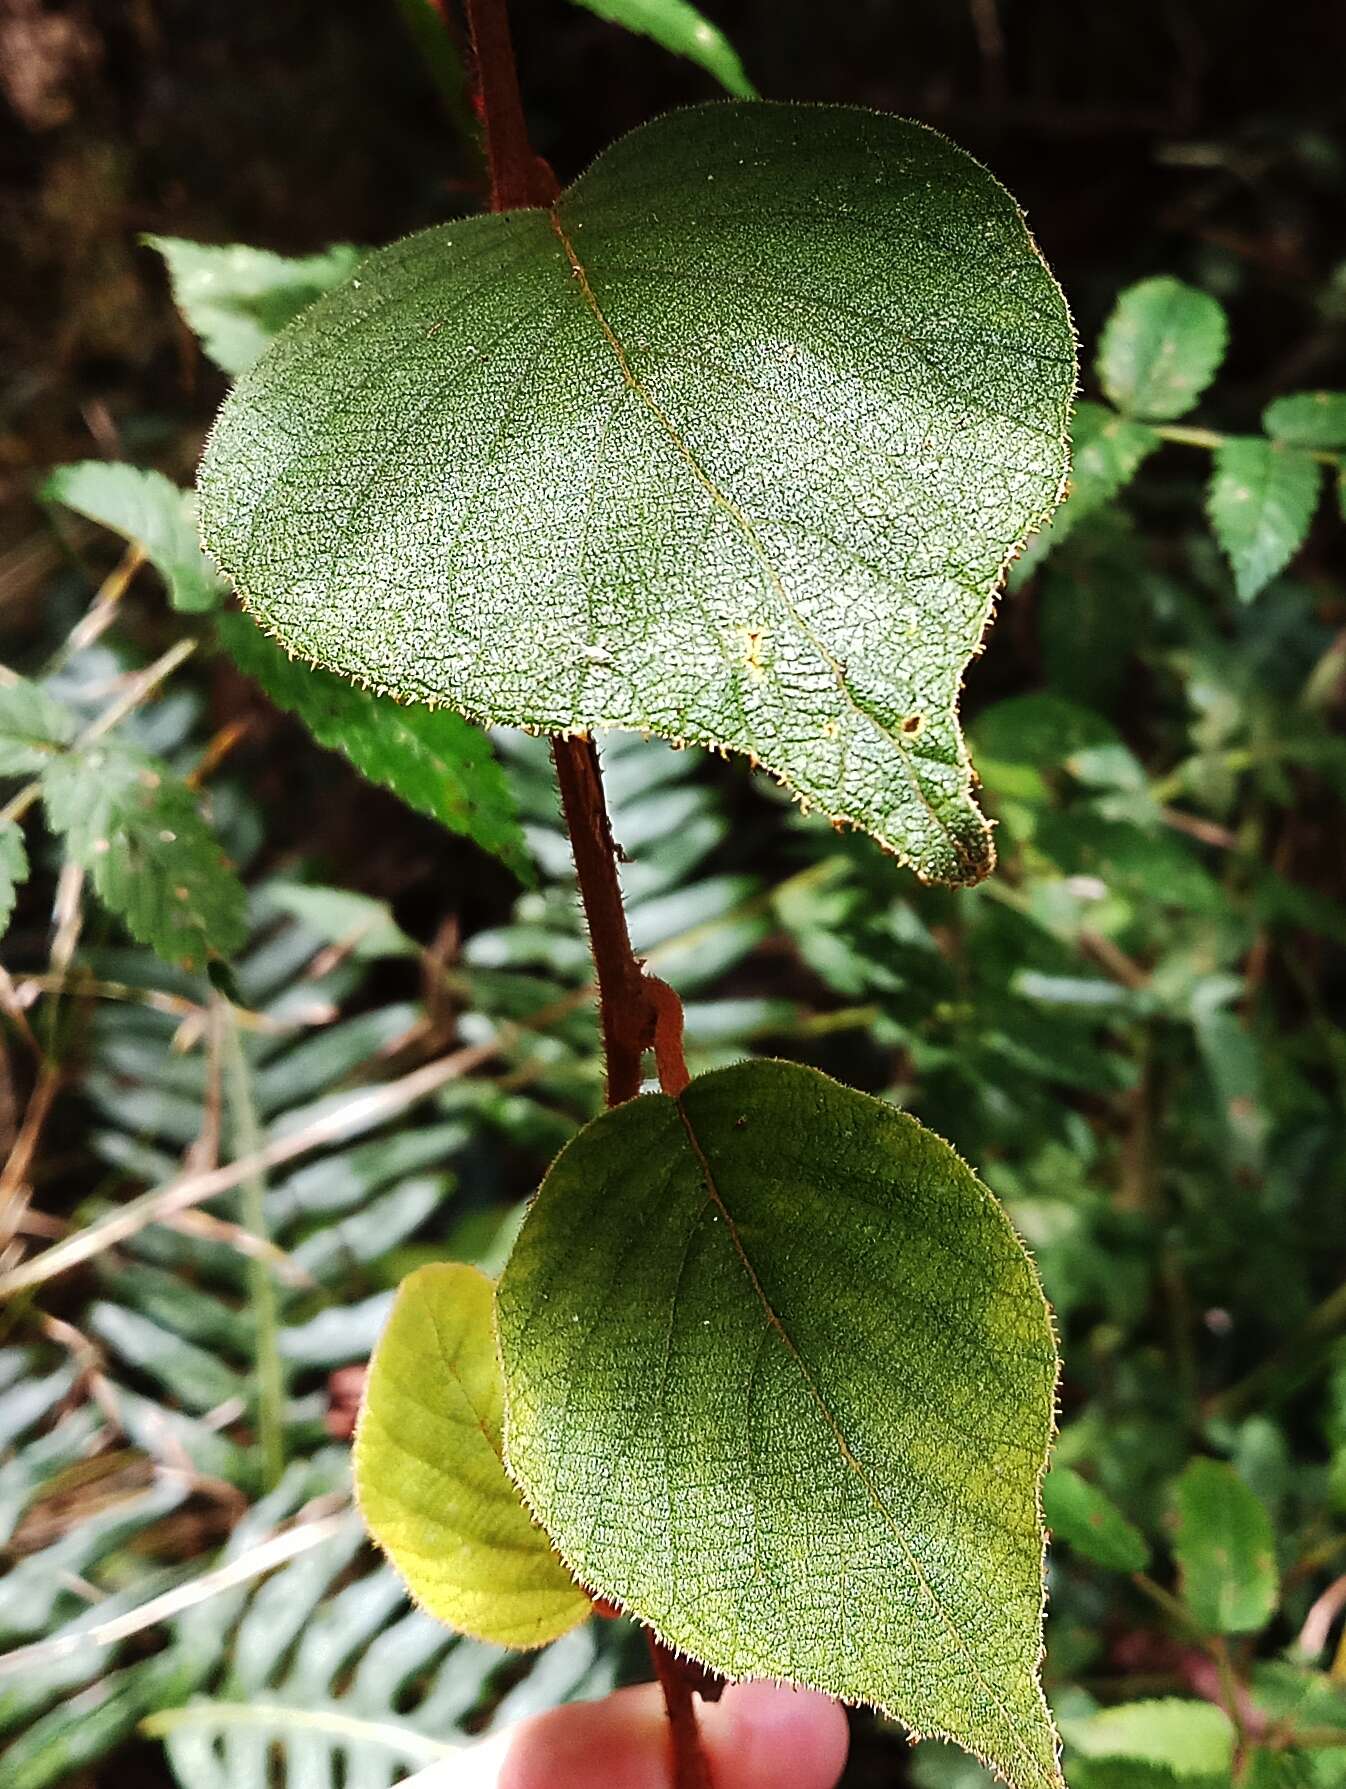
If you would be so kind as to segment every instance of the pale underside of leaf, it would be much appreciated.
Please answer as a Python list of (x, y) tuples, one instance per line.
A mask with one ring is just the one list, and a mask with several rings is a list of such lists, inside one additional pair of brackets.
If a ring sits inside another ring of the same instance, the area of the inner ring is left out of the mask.
[(1056, 1361), (1049, 1317), (1032, 1269), (1001, 1212), (949, 1148), (901, 1114), (794, 1064), (752, 1063), (699, 1078), (678, 1103), (656, 1095), (609, 1113), (561, 1154), (535, 1204), (498, 1290), (497, 1315), (507, 1391), (506, 1459), (527, 1499), (578, 1579), (648, 1623), (667, 1642), (729, 1676), (782, 1678), (883, 1707), (916, 1734), (952, 1737), (1020, 1786), (1058, 1784), (1053, 1731), (1038, 1682), (1044, 1554), (1038, 1492), (1051, 1428)]
[(290, 328), (238, 387), (219, 420), (200, 477), (206, 540), (261, 623), (292, 649), (359, 682), (471, 715), (554, 731), (627, 728), (747, 754), (833, 818), (863, 827), (929, 878), (968, 883), (994, 861), (954, 710), (961, 676), (980, 641), (1004, 565), (1062, 494), (1075, 348), (1063, 300), (1006, 192), (970, 158), (924, 127), (856, 110), (726, 103), (656, 121), (612, 148), (554, 207), (446, 224), (380, 252)]

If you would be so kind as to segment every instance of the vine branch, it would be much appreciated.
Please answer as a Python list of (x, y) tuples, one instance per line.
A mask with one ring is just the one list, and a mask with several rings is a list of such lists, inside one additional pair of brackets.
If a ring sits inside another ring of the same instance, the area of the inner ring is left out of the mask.
[(607, 1078), (607, 1104), (612, 1107), (635, 1097), (641, 1087), (643, 1054), (655, 1041), (656, 1015), (641, 965), (632, 950), (618, 877), (616, 856), (596, 748), (590, 738), (554, 736), (552, 750), (596, 969)]
[[(585, 734), (552, 738), (552, 750), (597, 977), (609, 1107), (619, 1105), (639, 1094), (645, 1051), (655, 1047), (661, 1086), (672, 1096), (682, 1092), (688, 1079), (682, 1048), (682, 1012), (676, 993), (662, 981), (645, 977), (632, 948), (620, 888), (617, 860), (596, 747)], [(465, 0), (478, 86), (478, 105), (486, 144), (492, 211), (552, 204), (559, 188), (550, 167), (535, 155), (529, 142), (510, 36), (506, 0)], [(713, 1789), (694, 1708), (693, 1694), (717, 1695), (720, 1681), (689, 1666), (648, 1632), (647, 1641), (668, 1714), (675, 1789)]]

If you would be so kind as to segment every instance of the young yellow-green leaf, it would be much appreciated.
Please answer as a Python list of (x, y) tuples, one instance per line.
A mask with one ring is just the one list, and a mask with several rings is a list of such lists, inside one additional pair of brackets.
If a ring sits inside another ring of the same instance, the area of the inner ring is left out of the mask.
[(1107, 1496), (1071, 1468), (1057, 1463), (1049, 1472), (1043, 1486), (1043, 1508), (1046, 1522), (1054, 1541), (1067, 1543), (1085, 1557), (1107, 1568), (1125, 1572), (1143, 1571), (1149, 1563), (1150, 1549), (1142, 1533), (1117, 1508)]
[(1197, 1457), (1184, 1469), (1177, 1486), (1178, 1530), (1174, 1545), (1185, 1602), (1198, 1623), (1209, 1633), (1230, 1634), (1258, 1631), (1269, 1621), (1278, 1603), (1279, 1585), (1271, 1522), (1264, 1504), (1228, 1463)]
[(1101, 335), (1096, 368), (1105, 393), (1117, 408), (1130, 416), (1153, 420), (1173, 420), (1191, 410), (1223, 361), (1228, 330), (1223, 308), (1213, 297), (1176, 279), (1160, 276), (1136, 284), (1121, 293)]
[(159, 762), (127, 747), (102, 741), (96, 746), (66, 753), (46, 767), (42, 789), (49, 819), (65, 836), (69, 854), (85, 868), (101, 900), (124, 921), (131, 933), (167, 959), (200, 969), (211, 955), (228, 959), (243, 943), (247, 935), (246, 894), (213, 834), (202, 819), (191, 791)]
[(213, 245), (149, 234), (142, 240), (162, 256), (168, 268), (174, 301), (211, 360), (225, 372), (235, 376), (249, 368), (280, 330), (316, 299), (349, 277), (364, 251), (339, 243), (316, 255), (294, 259), (243, 245)]
[(1071, 1749), (1090, 1759), (1119, 1758), (1158, 1767), (1178, 1778), (1213, 1778), (1227, 1783), (1233, 1762), (1235, 1732), (1228, 1714), (1210, 1702), (1171, 1698), (1142, 1701), (1103, 1709), (1089, 1717), (1062, 1723)]
[(1320, 466), (1308, 453), (1257, 437), (1228, 437), (1216, 449), (1205, 503), (1211, 526), (1233, 569), (1237, 595), (1245, 602), (1253, 600), (1298, 550), (1308, 531), (1320, 490)]
[(579, 1579), (648, 1623), (664, 1640), (729, 1677), (776, 1677), (886, 1709), (918, 1734), (948, 1737), (988, 1761), (1018, 1787), (1058, 1785), (1054, 1733), (1039, 1684), (1044, 1544), (1037, 1496), (1051, 1429), (1057, 1353), (1037, 1276), (999, 1206), (951, 1148), (899, 1111), (800, 1065), (757, 1060), (697, 1077), (677, 1101), (659, 1094), (631, 1101), (594, 1121), (558, 1156), (529, 1212), (496, 1294), (507, 1398), (506, 1459), (530, 1505)]
[(19, 887), (27, 878), (29, 866), (23, 833), (18, 823), (11, 819), (0, 820), (0, 936), (6, 930), (13, 912)]
[(178, 487), (160, 473), (116, 462), (86, 461), (57, 468), (44, 483), (43, 495), (107, 527), (139, 547), (164, 580), (174, 609), (196, 613), (214, 608), (222, 599), (227, 587), (203, 555), (198, 541), (195, 494)]
[(1346, 449), (1346, 392), (1319, 390), (1286, 395), (1273, 400), (1263, 412), (1263, 426), (1268, 434), (1287, 445), (1316, 450)]
[(42, 771), (74, 738), (77, 728), (76, 716), (69, 709), (40, 686), (23, 677), (0, 683), (0, 776), (20, 776)]
[(755, 91), (744, 70), (740, 59), (726, 35), (686, 0), (575, 0), (579, 4), (604, 19), (651, 38), (671, 52), (696, 62), (712, 75), (729, 94), (742, 98), (753, 98)]
[(591, 1612), (590, 1598), (578, 1588), (529, 1514), (501, 1461), (501, 1427), (504, 1398), (493, 1327), (493, 1283), (473, 1267), (439, 1263), (418, 1269), (404, 1281), (372, 1360), (354, 1450), (357, 1496), (366, 1523), (417, 1601), (444, 1623), (482, 1639), (513, 1647), (540, 1647), (573, 1627)]
[(975, 882), (994, 860), (955, 712), (960, 676), (980, 641), (1004, 563), (1060, 497), (1075, 351), (1065, 304), (1008, 194), (974, 160), (925, 127), (856, 109), (728, 102), (667, 116), (617, 143), (549, 210), (526, 210), (442, 225), (381, 252), (299, 319), (235, 388), (217, 423), (199, 476), (205, 539), (264, 626), (292, 649), (355, 681), (481, 716), (550, 730), (619, 727), (745, 752), (834, 817), (864, 828), (930, 878)]
[(404, 703), (359, 688), (326, 671), (293, 660), (245, 616), (229, 612), (217, 618), (219, 638), (242, 671), (257, 682), (275, 704), (300, 718), (321, 746), (341, 752), (365, 778), (392, 790), (402, 801), (495, 854), (527, 885), (536, 879), (512, 793), (488, 741), (479, 730), (449, 710)]

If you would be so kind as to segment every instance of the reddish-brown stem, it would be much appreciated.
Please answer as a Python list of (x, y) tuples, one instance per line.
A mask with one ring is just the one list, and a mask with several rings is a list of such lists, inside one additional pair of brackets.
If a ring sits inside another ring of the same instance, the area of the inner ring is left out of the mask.
[(614, 1107), (636, 1096), (641, 1086), (643, 1055), (654, 1041), (655, 1019), (641, 967), (632, 950), (622, 901), (611, 828), (604, 796), (596, 748), (589, 737), (553, 737), (552, 748), (597, 975), (607, 1078), (607, 1104)]
[(496, 211), (551, 204), (558, 189), (550, 168), (531, 150), (521, 98), (505, 0), (464, 0), (475, 64), (480, 112), (486, 145), (491, 187), (491, 210)]
[[(688, 1083), (681, 1042), (682, 1017), (676, 994), (662, 982), (647, 981), (630, 943), (596, 748), (587, 736), (556, 736), (552, 748), (597, 975), (609, 1106), (619, 1105), (639, 1094), (644, 1052), (655, 1045), (662, 1086), (675, 1095)], [(557, 191), (554, 175), (529, 144), (504, 0), (464, 0), (478, 80), (479, 109), (485, 138), (494, 211), (551, 204)], [(669, 1715), (676, 1789), (713, 1789), (701, 1744), (693, 1701), (698, 1681), (653, 1634), (646, 1635)], [(719, 1681), (708, 1677), (703, 1687), (715, 1695)]]
[(694, 1692), (691, 1680), (681, 1667), (681, 1662), (648, 1631), (646, 1636), (654, 1669), (663, 1692), (670, 1728), (676, 1789), (713, 1789), (709, 1768), (701, 1743), (693, 1699)]

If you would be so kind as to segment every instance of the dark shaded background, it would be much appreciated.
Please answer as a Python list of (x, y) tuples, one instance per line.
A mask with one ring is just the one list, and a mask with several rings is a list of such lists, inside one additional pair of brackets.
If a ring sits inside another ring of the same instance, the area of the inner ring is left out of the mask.
[[(7, 102), (0, 151), (0, 348), (0, 657), (21, 662), (65, 548), (31, 491), (48, 464), (90, 456), (129, 457), (187, 479), (223, 385), (174, 314), (159, 259), (136, 245), (141, 231), (255, 243), (298, 254), (339, 239), (376, 244), (478, 203), (478, 170), (387, 0), (0, 0), (0, 73)], [(1158, 271), (1186, 276), (1218, 293), (1231, 311), (1233, 350), (1211, 420), (1246, 428), (1267, 395), (1304, 384), (1346, 385), (1339, 324), (1345, 304), (1346, 254), (1346, 6), (1339, 0), (1094, 0), (831, 0), (727, 0), (711, 5), (765, 96), (866, 103), (936, 123), (990, 164), (1016, 194), (1070, 298), (1086, 342), (1125, 282)], [(561, 0), (519, 0), (514, 23), (536, 145), (566, 181), (613, 137), (667, 107), (716, 97), (709, 77)], [(416, 905), (460, 846), (324, 761), (323, 811), (295, 816), (343, 881)], [(970, 683), (971, 705), (1032, 679), (1032, 637), (1009, 610)], [(878, 1735), (860, 1749), (847, 1784), (892, 1781), (892, 1754)], [(508, 904), (509, 880), (473, 859), (474, 897), (483, 915)], [(264, 795), (298, 805), (313, 792), (284, 790), (282, 762)]]

